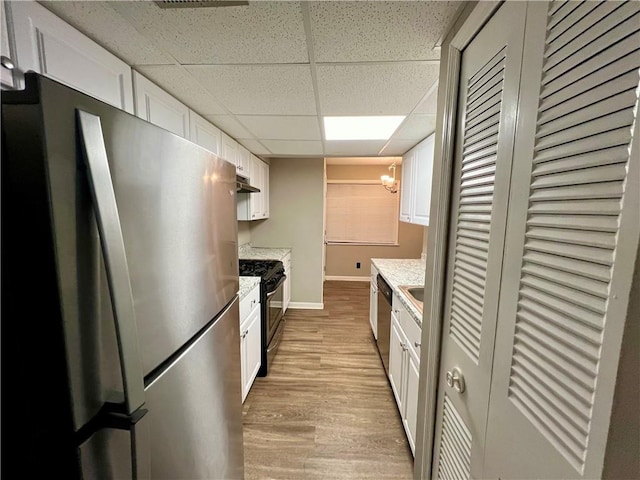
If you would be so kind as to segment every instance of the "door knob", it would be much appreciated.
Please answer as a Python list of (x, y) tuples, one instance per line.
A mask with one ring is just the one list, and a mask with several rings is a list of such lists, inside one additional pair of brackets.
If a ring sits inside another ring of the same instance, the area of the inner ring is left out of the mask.
[(462, 373), (458, 367), (456, 367), (452, 370), (446, 372), (446, 381), (448, 386), (454, 388), (458, 393), (464, 393), (465, 389), (465, 384), (464, 377)]

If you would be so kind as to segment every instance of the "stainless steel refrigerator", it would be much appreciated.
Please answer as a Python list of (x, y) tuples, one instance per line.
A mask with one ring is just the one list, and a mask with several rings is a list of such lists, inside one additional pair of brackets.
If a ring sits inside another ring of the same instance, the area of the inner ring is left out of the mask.
[(186, 140), (45, 77), (27, 73), (25, 91), (2, 93), (2, 473), (15, 472), (16, 478), (79, 478), (228, 479), (243, 478), (243, 471), (235, 167)]

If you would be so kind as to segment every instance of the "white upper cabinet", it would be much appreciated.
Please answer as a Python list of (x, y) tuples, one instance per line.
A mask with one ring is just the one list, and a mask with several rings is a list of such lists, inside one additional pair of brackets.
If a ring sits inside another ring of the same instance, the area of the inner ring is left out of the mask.
[(429, 217), (431, 194), (434, 149), (435, 137), (431, 135), (418, 145), (414, 159), (412, 185), (411, 222), (427, 226), (429, 223)]
[(180, 102), (171, 95), (135, 71), (133, 73), (133, 81), (135, 93), (135, 112), (136, 116), (187, 139), (190, 139), (189, 124), (189, 108)]
[(207, 120), (191, 110), (189, 110), (190, 140), (200, 146), (212, 152), (217, 155), (221, 156), (221, 131)]
[[(236, 141), (223, 132), (221, 132), (222, 144), (222, 150), (221, 154), (222, 158), (231, 163), (237, 167), (237, 155), (238, 145)], [(247, 176), (248, 174), (243, 175)]]
[(432, 176), (434, 149), (434, 135), (432, 134), (408, 152), (403, 156), (402, 169), (400, 220), (405, 222), (429, 226), (430, 201), (432, 186)]
[(411, 222), (411, 208), (412, 204), (411, 199), (411, 192), (412, 184), (411, 180), (413, 176), (412, 168), (414, 164), (413, 160), (415, 155), (415, 149), (412, 149), (404, 155), (402, 163), (402, 174), (400, 188), (400, 193), (401, 197), (400, 202), (400, 220), (406, 222)]
[[(10, 20), (12, 24), (15, 37), (15, 57), (13, 61), (19, 76), (28, 71), (35, 71), (117, 107), (130, 113), (134, 113), (131, 71), (129, 66), (87, 37), (35, 2), (10, 2)], [(21, 79), (18, 86), (23, 87)]]
[(252, 154), (250, 156), (250, 173), (251, 185), (257, 187), (261, 192), (255, 193), (239, 194), (237, 204), (237, 219), (246, 221), (265, 219), (269, 217), (269, 165)]
[(237, 173), (245, 177), (250, 177), (250, 170), (251, 154), (248, 149), (243, 146), (238, 144), (236, 154), (236, 165)]

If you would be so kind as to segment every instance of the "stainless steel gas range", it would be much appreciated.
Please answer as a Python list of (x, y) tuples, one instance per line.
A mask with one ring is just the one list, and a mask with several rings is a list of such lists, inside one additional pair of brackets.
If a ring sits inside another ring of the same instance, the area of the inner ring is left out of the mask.
[(260, 290), (261, 312), (261, 343), (262, 347), (261, 358), (261, 367), (258, 373), (259, 376), (266, 376), (269, 368), (274, 358), (281, 340), (284, 327), (283, 302), (283, 287), (286, 277), (284, 273), (284, 266), (281, 261), (273, 260), (254, 260), (240, 259), (239, 264), (239, 276), (261, 276)]

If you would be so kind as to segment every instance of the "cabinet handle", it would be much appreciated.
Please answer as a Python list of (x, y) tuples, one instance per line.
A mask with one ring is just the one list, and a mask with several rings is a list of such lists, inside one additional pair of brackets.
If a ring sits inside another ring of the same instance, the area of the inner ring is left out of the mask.
[(15, 67), (14, 63), (12, 61), (9, 57), (5, 56), (1, 56), (0, 59), (0, 64), (5, 68), (9, 70), (13, 70)]
[(416, 341), (414, 341), (414, 345), (417, 349), (418, 348), (421, 346), (421, 343)]
[(246, 331), (242, 333), (241, 338), (244, 339), (248, 334), (248, 330), (246, 330)]
[(401, 312), (399, 311), (401, 310), (397, 309), (392, 310), (394, 311), (394, 313), (398, 314)]

